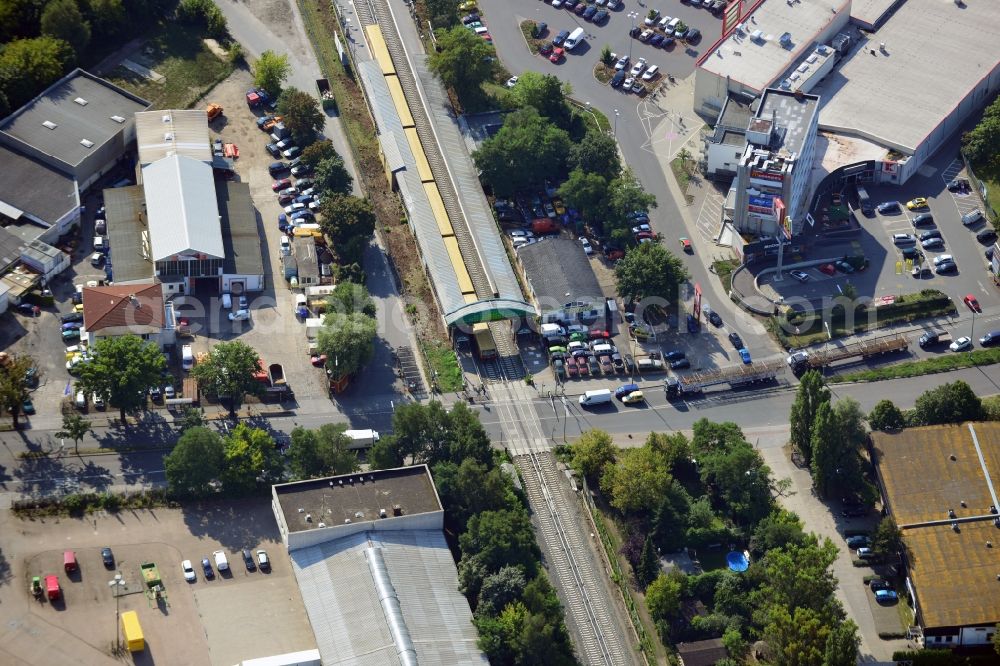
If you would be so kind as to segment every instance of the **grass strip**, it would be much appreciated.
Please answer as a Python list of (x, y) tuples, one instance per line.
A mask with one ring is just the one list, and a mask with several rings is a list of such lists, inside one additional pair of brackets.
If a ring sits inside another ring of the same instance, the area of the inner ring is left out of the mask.
[(971, 367), (985, 366), (1000, 363), (1000, 348), (977, 350), (966, 353), (953, 353), (932, 358), (895, 364), (877, 368), (829, 377), (827, 381), (835, 383), (850, 382), (866, 382), (913, 377)]

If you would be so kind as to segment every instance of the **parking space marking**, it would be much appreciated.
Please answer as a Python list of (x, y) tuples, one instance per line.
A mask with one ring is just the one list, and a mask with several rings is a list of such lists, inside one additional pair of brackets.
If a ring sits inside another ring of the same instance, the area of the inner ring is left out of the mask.
[(941, 177), (947, 191), (955, 204), (960, 216), (978, 209), (981, 207), (978, 195), (974, 192), (964, 193), (958, 193), (947, 190), (947, 186), (952, 180), (960, 175), (964, 169), (964, 163), (956, 157), (948, 167), (941, 172)]
[(710, 192), (708, 196), (704, 199), (697, 219), (696, 225), (700, 234), (706, 239), (714, 242), (718, 237), (721, 228), (722, 210), (724, 202), (724, 198), (714, 192)]

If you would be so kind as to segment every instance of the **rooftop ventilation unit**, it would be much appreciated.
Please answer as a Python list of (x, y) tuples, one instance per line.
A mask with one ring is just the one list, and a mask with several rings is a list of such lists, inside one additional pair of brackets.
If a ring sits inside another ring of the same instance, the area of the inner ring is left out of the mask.
[(381, 508), (379, 512), (380, 519), (381, 518), (385, 518), (387, 517), (387, 513), (385, 508)]
[(46, 120), (41, 124), (45, 127), (50, 130), (52, 130), (56, 129), (57, 125), (57, 124), (51, 121)]
[(114, 115), (110, 117), (113, 121), (117, 123), (122, 124), (125, 122), (125, 118), (117, 115)]
[(792, 44), (792, 37), (790, 32), (786, 32), (781, 35), (779, 39), (779, 43), (784, 47), (789, 48)]
[(312, 518), (311, 514), (306, 513), (305, 518), (306, 522), (312, 522)]
[(75, 103), (81, 106), (86, 106), (88, 103), (88, 101), (80, 97), (78, 97), (74, 99)]
[(163, 123), (167, 123), (171, 122), (171, 118), (170, 114), (165, 114), (161, 116), (161, 120)]
[(93, 142), (87, 139), (80, 139), (80, 144), (87, 148), (91, 148), (95, 145), (94, 144)]
[(172, 141), (174, 137), (173, 133), (164, 133), (164, 141), (168, 142)]
[(325, 528), (326, 526), (327, 525), (323, 522), (320, 522), (318, 525), (319, 528)]

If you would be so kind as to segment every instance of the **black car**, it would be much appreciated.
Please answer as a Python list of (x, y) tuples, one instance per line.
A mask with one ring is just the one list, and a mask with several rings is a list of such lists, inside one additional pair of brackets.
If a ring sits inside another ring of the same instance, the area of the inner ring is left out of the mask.
[(930, 225), (934, 223), (933, 214), (928, 212), (924, 212), (926, 213), (921, 213), (913, 217), (911, 221), (912, 225), (915, 227)]
[(889, 582), (883, 579), (872, 579), (869, 583), (869, 587), (873, 592), (881, 590), (891, 590), (893, 586)]
[(988, 333), (980, 338), (980, 343), (983, 347), (987, 347), (995, 345), (1000, 344), (1000, 330), (996, 330)]
[(698, 319), (692, 315), (688, 314), (686, 319), (686, 323), (688, 331), (692, 334), (696, 334), (700, 329), (700, 325)]
[(540, 36), (546, 33), (548, 28), (547, 23), (541, 22), (536, 25), (536, 36)]
[(721, 327), (723, 324), (721, 317), (717, 312), (712, 311), (708, 314), (708, 318), (710, 323), (717, 327)]
[(202, 568), (206, 579), (214, 579), (215, 573), (210, 560), (207, 558), (203, 558), (201, 561)]
[(700, 40), (701, 36), (700, 30), (696, 28), (690, 28), (687, 33), (685, 38), (688, 43), (694, 43)]
[(881, 214), (888, 214), (899, 213), (901, 210), (900, 203), (897, 201), (888, 201), (890, 202), (885, 202), (877, 206), (877, 211)]
[(941, 232), (936, 229), (921, 233), (919, 237), (919, 241), (924, 241), (937, 238), (942, 238)]
[(583, 19), (588, 21), (592, 21), (598, 10), (595, 6), (588, 6), (585, 10), (581, 15)]
[(745, 348), (745, 346), (740, 336), (735, 332), (731, 332), (728, 336), (728, 338), (731, 343), (737, 350)]
[(570, 33), (568, 30), (562, 30), (552, 39), (552, 43), (556, 46), (562, 46), (565, 41), (568, 37)]
[(276, 158), (281, 156), (281, 152), (276, 143), (272, 142), (266, 145), (266, 150), (271, 156)]
[(682, 358), (669, 363), (670, 369), (683, 369), (690, 368), (690, 362), (687, 358)]
[(935, 267), (935, 272), (938, 274), (942, 274), (951, 273), (957, 271), (957, 264), (952, 261), (946, 261), (941, 263)]
[(997, 233), (994, 229), (987, 228), (977, 233), (976, 238), (980, 243), (985, 244), (994, 243), (997, 239)]
[(253, 555), (250, 549), (244, 548), (242, 551), (242, 556), (246, 567), (248, 571), (256, 571), (257, 566), (254, 560)]
[(610, 84), (611, 86), (616, 88), (621, 86), (627, 75), (626, 70), (618, 70), (611, 79)]
[(638, 26), (633, 26), (628, 33), (630, 37), (636, 38), (642, 33), (642, 28)]
[(101, 549), (101, 555), (102, 561), (105, 567), (109, 569), (113, 569), (115, 565), (114, 555), (111, 548), (106, 547)]
[(268, 170), (271, 176), (274, 176), (278, 174), (283, 173), (288, 171), (290, 167), (285, 163), (281, 161), (277, 161), (271, 163), (268, 168)]
[(660, 47), (666, 36), (658, 33), (653, 36), (650, 40), (649, 44), (654, 47)]
[(83, 322), (83, 314), (78, 312), (71, 312), (60, 315), (60, 320), (62, 323), (79, 322)]
[(947, 184), (947, 189), (952, 192), (967, 192), (971, 191), (971, 186), (969, 181), (964, 178), (955, 178)]
[(611, 359), (612, 359), (612, 363), (616, 371), (620, 372), (625, 370), (625, 364), (621, 354), (617, 353), (613, 353)]
[(674, 361), (686, 358), (685, 352), (680, 350), (672, 350), (665, 353), (664, 358), (669, 361)]

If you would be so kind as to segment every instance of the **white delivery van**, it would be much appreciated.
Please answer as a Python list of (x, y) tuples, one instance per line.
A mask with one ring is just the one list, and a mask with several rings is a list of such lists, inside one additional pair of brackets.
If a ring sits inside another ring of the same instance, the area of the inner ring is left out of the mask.
[(194, 359), (191, 345), (187, 344), (182, 346), (182, 369), (185, 371), (190, 371), (194, 364)]
[(609, 355), (614, 353), (617, 351), (609, 344), (598, 344), (593, 346), (592, 352), (597, 355), (607, 354)]
[(349, 437), (353, 442), (347, 447), (352, 450), (359, 449), (366, 449), (372, 447), (375, 443), (379, 441), (380, 437), (379, 433), (371, 429), (359, 429), (357, 430), (346, 430), (345, 435)]
[(565, 330), (561, 325), (553, 323), (543, 323), (541, 326), (541, 334), (545, 337), (560, 336), (565, 335)]
[(565, 50), (571, 51), (583, 41), (585, 34), (583, 27), (578, 27), (571, 33), (564, 43)]
[(229, 570), (229, 565), (227, 557), (225, 552), (221, 550), (213, 552), (215, 562), (217, 569), (221, 572)]
[(611, 403), (613, 395), (609, 389), (601, 389), (588, 391), (579, 397), (579, 403), (581, 407), (589, 407)]
[(228, 310), (232, 308), (232, 297), (230, 293), (227, 292), (222, 294), (222, 302), (223, 308)]

